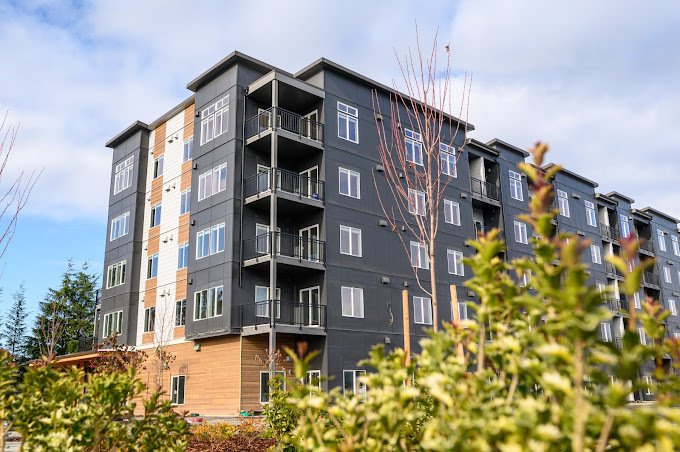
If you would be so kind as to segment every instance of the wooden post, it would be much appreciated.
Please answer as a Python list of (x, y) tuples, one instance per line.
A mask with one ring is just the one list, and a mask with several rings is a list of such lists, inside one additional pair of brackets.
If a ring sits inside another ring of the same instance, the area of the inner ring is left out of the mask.
[(404, 340), (404, 349), (406, 357), (405, 360), (405, 364), (408, 366), (411, 360), (410, 351), (410, 325), (409, 312), (408, 293), (405, 288), (402, 292), (402, 304), (403, 318)]
[[(451, 302), (453, 318), (453, 323), (455, 327), (460, 326), (459, 305), (457, 295), (457, 288), (454, 284), (450, 285)], [(457, 350), (458, 354), (461, 359), (464, 357), (462, 344), (459, 343), (457, 346)]]

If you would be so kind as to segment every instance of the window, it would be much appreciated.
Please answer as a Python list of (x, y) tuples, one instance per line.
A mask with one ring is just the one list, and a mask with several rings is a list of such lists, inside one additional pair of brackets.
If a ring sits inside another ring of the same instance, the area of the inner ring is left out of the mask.
[(432, 325), (432, 305), (430, 297), (423, 297), (413, 296), (414, 312), (414, 322), (417, 324), (421, 324)]
[(183, 163), (184, 163), (192, 159), (193, 149), (193, 136), (184, 141), (183, 158)]
[(607, 322), (602, 322), (601, 325), (601, 337), (602, 341), (607, 342), (611, 342), (612, 340), (611, 324)]
[(134, 156), (131, 156), (122, 163), (118, 164), (115, 168), (114, 189), (114, 195), (124, 190), (132, 185), (133, 165), (134, 160)]
[(464, 269), (462, 260), (463, 258), (463, 253), (459, 251), (453, 250), (447, 250), (448, 270), (449, 274), (454, 274), (460, 276), (464, 276)]
[(406, 157), (407, 161), (423, 166), (422, 141), (421, 135), (406, 128), (404, 134), (405, 136), (405, 143)]
[(196, 259), (203, 258), (216, 253), (224, 251), (224, 242), (225, 224), (223, 223), (203, 230), (197, 233), (197, 238)]
[(566, 217), (570, 217), (569, 205), (567, 193), (564, 191), (557, 189), (557, 198), (559, 211), (560, 215)]
[(459, 203), (450, 200), (444, 199), (444, 206), (445, 222), (451, 224), (459, 226), (461, 225), (460, 220), (460, 210)]
[(666, 245), (664, 235), (664, 231), (657, 229), (657, 234), (659, 247), (661, 251), (666, 251)]
[(671, 238), (673, 250), (674, 255), (679, 256), (680, 256), (680, 245), (678, 242), (678, 237), (676, 236), (671, 236)]
[(188, 241), (178, 246), (179, 247), (178, 252), (178, 269), (188, 268), (188, 251), (189, 243)]
[(630, 228), (628, 220), (628, 216), (620, 214), (619, 217), (620, 224), (621, 230), (621, 236), (624, 237), (628, 237), (630, 234)]
[(182, 375), (178, 376), (172, 376), (171, 381), (171, 400), (172, 404), (177, 405), (183, 405), (185, 398), (185, 392), (186, 376)]
[(359, 199), (360, 197), (360, 173), (343, 168), (339, 168), (339, 193), (343, 195)]
[(672, 283), (671, 272), (670, 268), (665, 266), (663, 267), (664, 279), (666, 283)]
[(653, 380), (651, 376), (644, 376), (645, 383), (647, 387), (646, 388), (645, 394), (648, 395), (653, 395), (652, 387), (653, 385)]
[(175, 319), (175, 326), (184, 326), (186, 323), (186, 299), (176, 300)]
[(342, 313), (344, 317), (364, 318), (364, 313), (363, 290), (364, 289), (352, 287), (343, 287), (341, 289)]
[(305, 382), (306, 385), (311, 386), (318, 387), (316, 388), (321, 389), (321, 374), (320, 370), (309, 370), (306, 377)]
[(112, 241), (129, 233), (129, 224), (130, 212), (126, 212), (112, 220), (111, 225), (110, 241)]
[(447, 145), (443, 143), (440, 143), (441, 169), (443, 174), (453, 177), (457, 177), (456, 159), (455, 152), (455, 147)]
[(606, 289), (606, 287), (604, 283), (600, 282), (596, 282), (595, 285), (595, 286), (597, 290), (600, 294), (604, 294)]
[(641, 301), (640, 297), (639, 292), (634, 292), (633, 297), (634, 305), (635, 309), (641, 309)]
[(148, 257), (147, 274), (147, 279), (149, 279), (157, 277), (158, 269), (158, 253)]
[(198, 201), (205, 199), (226, 189), (226, 184), (227, 164), (225, 163), (202, 173), (199, 177), (199, 186)]
[(195, 292), (194, 320), (201, 320), (222, 315), (223, 301), (223, 286), (220, 286)]
[(509, 170), (510, 186), (510, 191), (512, 199), (523, 201), (523, 192), (522, 187), (521, 176), (519, 173)]
[(361, 234), (361, 230), (359, 229), (340, 225), (340, 253), (357, 257), (361, 257), (362, 253)]
[(519, 280), (519, 283), (520, 287), (524, 287), (529, 286), (530, 276), (530, 272), (528, 271), (524, 271), (521, 276)]
[(670, 311), (672, 315), (677, 316), (677, 312), (676, 303), (674, 299), (668, 299), (668, 306)]
[(594, 227), (597, 227), (597, 218), (595, 208), (593, 202), (587, 201), (588, 200), (584, 201), (586, 212), (586, 214), (587, 224)]
[(518, 221), (514, 221), (514, 231), (515, 241), (519, 243), (528, 244), (527, 228), (526, 224)]
[(409, 202), (408, 209), (411, 214), (425, 215), (426, 211), (426, 200), (424, 192), (409, 188)]
[(429, 269), (429, 265), (428, 252), (427, 245), (417, 242), (410, 241), (411, 263), (413, 267), (418, 268), (425, 269)]
[(646, 334), (643, 327), (638, 327), (637, 329), (639, 336), (641, 345), (647, 345)]
[(590, 247), (591, 255), (591, 259), (593, 263), (598, 264), (602, 264), (601, 255), (601, 250), (599, 246), (597, 245), (591, 244)]
[(163, 175), (164, 159), (164, 154), (161, 154), (160, 156), (154, 159), (154, 163), (153, 176), (154, 179)]
[(118, 335), (121, 331), (122, 327), (123, 311), (116, 311), (118, 312), (109, 313), (104, 316), (103, 327), (103, 333), (105, 338), (107, 338), (114, 335)]
[(122, 261), (112, 265), (108, 267), (107, 276), (107, 288), (109, 288), (121, 285), (125, 283), (126, 271), (126, 261)]
[(155, 328), (155, 313), (156, 307), (150, 307), (145, 309), (144, 327), (143, 332), (147, 333), (149, 332), (153, 332)]
[(163, 203), (159, 203), (151, 207), (150, 222), (150, 228), (152, 228), (159, 225), (161, 221), (161, 204)]
[[(269, 384), (270, 380), (270, 371), (260, 371), (260, 403), (264, 404), (269, 402), (270, 393), (270, 389), (271, 389)], [(282, 389), (285, 390), (285, 371), (276, 371), (275, 376), (281, 377), (283, 386), (282, 385)]]
[(180, 210), (180, 215), (190, 212), (191, 189), (190, 188), (180, 193), (182, 194), (181, 195)]
[(229, 111), (229, 94), (215, 103), (201, 111), (201, 145), (208, 142), (222, 134), (228, 131)]
[(364, 396), (366, 387), (364, 383), (359, 382), (359, 377), (366, 375), (366, 370), (343, 370), (343, 394), (346, 395), (355, 394), (360, 396)]
[[(468, 320), (468, 312), (467, 305), (463, 302), (458, 302), (458, 314), (460, 322)], [(452, 313), (452, 319), (454, 318), (453, 311)], [(452, 306), (452, 312), (453, 310), (453, 304)]]
[(358, 109), (339, 102), (337, 103), (338, 115), (338, 137), (355, 143), (359, 143), (358, 130)]

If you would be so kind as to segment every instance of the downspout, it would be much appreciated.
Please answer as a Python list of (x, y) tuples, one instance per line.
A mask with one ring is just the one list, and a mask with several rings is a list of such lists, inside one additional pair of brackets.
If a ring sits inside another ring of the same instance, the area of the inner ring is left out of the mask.
[(241, 181), (241, 202), (240, 215), (239, 238), (239, 251), (240, 255), (239, 262), (239, 287), (242, 287), (243, 259), (243, 220), (245, 181), (245, 159), (246, 137), (246, 97), (248, 93), (248, 88), (246, 87), (244, 91), (243, 108), (242, 144)]

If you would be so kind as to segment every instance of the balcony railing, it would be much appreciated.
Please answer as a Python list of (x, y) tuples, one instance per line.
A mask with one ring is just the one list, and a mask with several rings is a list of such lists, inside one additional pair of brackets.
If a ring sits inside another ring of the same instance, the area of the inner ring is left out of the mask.
[(320, 180), (301, 175), (291, 171), (275, 168), (274, 170), (268, 169), (245, 179), (245, 194), (246, 198), (269, 190), (273, 187), (275, 191), (280, 191), (293, 194), (301, 198), (318, 199), (323, 201), (325, 194), (325, 182)]
[(613, 340), (615, 344), (618, 349), (623, 349), (622, 337), (613, 337)]
[[(278, 256), (282, 256), (299, 259), (300, 261), (317, 262), (325, 263), (325, 242), (292, 234), (277, 232), (271, 232), (244, 240), (243, 245), (244, 259), (247, 260), (271, 255)], [(270, 252), (274, 249), (274, 253)]]
[(96, 338), (93, 336), (90, 337), (78, 338), (77, 351), (78, 352), (89, 351), (94, 349), (94, 345), (96, 342)]
[(650, 285), (659, 286), (659, 276), (660, 275), (649, 272), (643, 272), (643, 283), (646, 284)]
[(327, 325), (326, 312), (326, 306), (318, 304), (276, 300), (267, 300), (245, 305), (236, 306), (234, 310), (234, 319), (238, 327), (267, 325), (271, 326), (282, 325), (294, 325), (300, 328), (305, 327), (319, 327), (325, 329)]
[(601, 235), (608, 238), (613, 239), (620, 237), (619, 227), (615, 226), (610, 226), (600, 223), (599, 226), (599, 230)]
[(472, 193), (478, 195), (498, 201), (500, 201), (500, 188), (493, 184), (471, 177), (471, 183)]
[(655, 254), (653, 242), (652, 240), (642, 239), (640, 239), (639, 245), (639, 249), (643, 251), (645, 251), (652, 254)]
[(620, 277), (624, 276), (621, 273), (612, 263), (604, 261), (606, 273)]
[[(481, 225), (480, 223), (474, 223), (474, 227), (476, 232), (476, 236), (485, 235), (488, 233), (492, 230), (497, 228), (490, 227)], [(498, 237), (499, 241), (504, 239), (504, 232), (499, 230)]]
[[(261, 111), (255, 116), (246, 121), (246, 139), (253, 137), (271, 129), (282, 129), (295, 134), (302, 138), (307, 138), (316, 141), (323, 141), (323, 124), (313, 121), (308, 118), (281, 108), (270, 107), (269, 109)], [(273, 117), (277, 118), (274, 125), (272, 120)]]

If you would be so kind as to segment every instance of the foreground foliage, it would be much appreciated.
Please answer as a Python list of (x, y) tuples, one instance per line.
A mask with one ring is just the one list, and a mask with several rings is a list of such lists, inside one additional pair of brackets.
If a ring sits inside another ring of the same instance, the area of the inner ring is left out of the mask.
[(191, 437), (186, 452), (220, 452), (243, 451), (263, 451), (268, 449), (276, 443), (276, 440), (267, 436), (262, 424), (259, 420), (247, 419), (242, 419), (238, 426), (227, 423), (218, 423), (194, 426), (191, 430)]
[[(640, 313), (631, 308), (622, 339), (623, 349), (599, 340), (600, 323), (613, 317), (597, 288), (588, 285), (587, 267), (580, 258), (590, 243), (572, 234), (554, 234), (552, 220), (557, 212), (548, 210), (554, 194), (549, 182), (560, 167), (553, 167), (544, 174), (540, 169), (547, 147), (540, 144), (533, 150), (535, 166), (523, 165), (535, 195), (530, 204), (531, 214), (522, 219), (531, 224), (538, 237), (533, 242), (534, 258), (527, 257), (508, 263), (498, 255), (505, 249), (495, 230), (471, 244), (477, 252), (465, 261), (475, 275), (465, 284), (479, 296), (480, 304), (468, 303), (468, 309), (476, 311), (476, 320), (444, 325), (444, 329), (421, 342), (422, 352), (408, 363), (402, 349), (386, 355), (382, 346), (376, 346), (364, 364), (376, 370), (362, 378), (368, 387), (364, 397), (343, 395), (339, 387), (327, 393), (290, 381), (291, 394), (286, 403), (299, 414), (296, 428), (281, 437), (288, 446), (309, 450), (407, 450), (538, 451), (629, 450), (670, 451), (680, 449), (680, 380), (677, 375), (680, 353), (677, 339), (665, 337), (662, 321), (667, 315), (654, 300), (648, 299)], [(642, 271), (654, 263), (650, 261), (636, 262), (638, 242), (631, 237), (621, 240), (621, 255), (607, 258), (625, 277), (618, 288), (630, 298), (639, 287)], [(630, 406), (629, 395), (649, 388), (640, 370), (653, 360), (656, 404)], [(289, 351), (296, 361), (296, 379), (301, 382), (307, 371), (306, 360)], [(525, 288), (514, 282), (526, 272), (531, 276)], [(640, 343), (637, 327), (643, 327), (648, 338), (646, 346)]]

